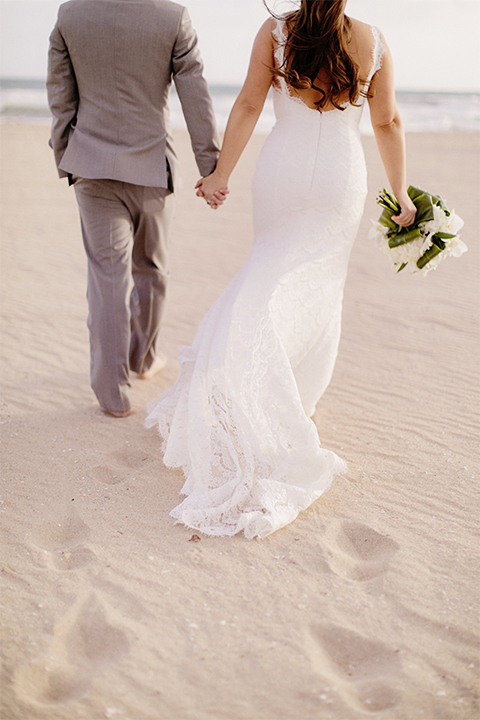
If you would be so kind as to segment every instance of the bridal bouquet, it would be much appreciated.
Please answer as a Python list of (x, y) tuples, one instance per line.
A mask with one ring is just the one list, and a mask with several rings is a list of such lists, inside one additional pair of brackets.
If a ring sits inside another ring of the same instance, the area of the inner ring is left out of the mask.
[(378, 246), (389, 255), (398, 272), (407, 267), (413, 272), (420, 271), (425, 276), (430, 269), (435, 269), (444, 257), (449, 256), (459, 257), (468, 249), (457, 234), (464, 224), (463, 220), (454, 212), (449, 210), (441, 197), (432, 195), (410, 185), (407, 192), (417, 209), (415, 222), (407, 228), (397, 225), (391, 217), (399, 214), (402, 209), (394, 196), (384, 189), (379, 195), (376, 202), (384, 209), (377, 223), (373, 221), (373, 227), (368, 238), (376, 240)]

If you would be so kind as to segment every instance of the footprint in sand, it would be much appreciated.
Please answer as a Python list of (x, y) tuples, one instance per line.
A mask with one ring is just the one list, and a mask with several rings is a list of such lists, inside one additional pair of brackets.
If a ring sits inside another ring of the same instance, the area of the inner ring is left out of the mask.
[(96, 554), (87, 548), (82, 547), (69, 550), (65, 550), (52, 555), (52, 560), (55, 568), (61, 571), (68, 571), (78, 569), (96, 561)]
[(378, 641), (370, 640), (348, 629), (333, 625), (323, 625), (312, 628), (312, 634), (337, 679), (351, 684), (352, 699), (359, 709), (376, 712), (394, 707), (400, 700), (399, 694), (392, 685), (401, 671), (399, 652)]
[(64, 703), (80, 698), (85, 695), (93, 679), (107, 667), (120, 661), (129, 651), (130, 644), (125, 632), (107, 622), (105, 610), (92, 593), (80, 607), (75, 606), (72, 611), (56, 625), (50, 649), (43, 659), (17, 669), (14, 676), (14, 688), (17, 695), (21, 700), (47, 705)]
[(96, 557), (92, 551), (81, 545), (90, 536), (90, 529), (81, 519), (76, 511), (72, 509), (65, 518), (59, 521), (49, 521), (34, 528), (27, 538), (32, 544), (48, 552), (55, 568), (62, 571), (66, 571), (80, 568), (95, 561)]
[(398, 544), (388, 537), (377, 532), (368, 526), (352, 521), (335, 521), (329, 526), (325, 535), (323, 544), (325, 548), (330, 568), (337, 575), (359, 581), (365, 581), (376, 577), (386, 572), (391, 558), (399, 549)]
[(149, 455), (145, 452), (133, 450), (115, 452), (109, 455), (107, 463), (95, 467), (88, 471), (88, 476), (100, 482), (113, 485), (125, 482), (127, 479), (134, 478), (137, 473), (145, 467), (145, 463), (149, 460)]

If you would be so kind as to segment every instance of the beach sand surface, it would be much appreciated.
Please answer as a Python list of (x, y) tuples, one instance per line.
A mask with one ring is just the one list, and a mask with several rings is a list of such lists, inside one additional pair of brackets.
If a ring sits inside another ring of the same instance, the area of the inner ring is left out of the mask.
[(350, 469), (297, 521), (262, 541), (205, 537), (174, 523), (168, 513), (179, 501), (182, 476), (163, 467), (157, 433), (143, 429), (147, 403), (176, 380), (179, 346), (191, 343), (200, 319), (244, 262), (252, 244), (250, 177), (264, 138), (255, 135), (232, 178), (230, 199), (214, 213), (191, 190), (198, 176), (185, 132), (175, 135), (185, 186), (179, 193), (171, 245), (171, 281), (161, 343), (170, 360), (165, 372), (146, 382), (133, 378), (133, 415), (120, 421), (102, 414), (90, 389), (85, 260), (74, 193), (56, 175), (46, 126), (3, 124), (1, 130), (2, 273), (1, 400), (2, 462), (0, 515), (3, 527), (1, 613), (2, 643), (1, 688), (2, 720), (212, 720), (479, 720), (478, 683), (478, 539), (479, 181), (479, 136), (475, 134), (410, 134), (408, 138), (409, 182), (442, 196), (465, 220), (462, 238), (470, 248), (461, 259), (448, 259), (426, 277), (394, 273), (387, 259), (367, 237), (371, 219), (379, 216), (374, 196), (387, 182), (372, 138), (364, 138), (371, 192), (351, 260), (344, 301), (343, 334), (335, 374), (315, 416), (322, 444), (342, 456)]

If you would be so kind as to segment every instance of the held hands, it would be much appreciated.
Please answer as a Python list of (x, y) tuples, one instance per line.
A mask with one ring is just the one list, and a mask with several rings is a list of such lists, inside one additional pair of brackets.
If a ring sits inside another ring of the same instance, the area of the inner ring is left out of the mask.
[(225, 181), (214, 171), (210, 176), (202, 178), (198, 181), (195, 187), (197, 191), (196, 195), (205, 199), (208, 205), (214, 210), (221, 206), (225, 200), (229, 191)]

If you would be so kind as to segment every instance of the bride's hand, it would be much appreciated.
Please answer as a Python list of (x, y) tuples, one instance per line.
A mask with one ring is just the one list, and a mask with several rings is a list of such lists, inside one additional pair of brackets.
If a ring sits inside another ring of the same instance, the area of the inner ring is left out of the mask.
[(222, 205), (226, 198), (229, 192), (225, 182), (213, 172), (210, 176), (202, 178), (198, 181), (195, 187), (197, 191), (196, 195), (205, 199), (212, 209), (216, 209)]
[(415, 218), (416, 212), (416, 208), (414, 204), (406, 192), (404, 194), (401, 198), (397, 198), (399, 203), (401, 207), (401, 212), (396, 216), (392, 216), (392, 218), (399, 226), (403, 227), (407, 227), (413, 224)]

